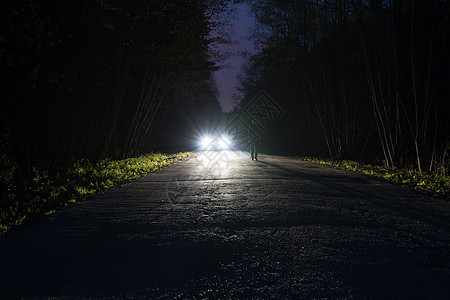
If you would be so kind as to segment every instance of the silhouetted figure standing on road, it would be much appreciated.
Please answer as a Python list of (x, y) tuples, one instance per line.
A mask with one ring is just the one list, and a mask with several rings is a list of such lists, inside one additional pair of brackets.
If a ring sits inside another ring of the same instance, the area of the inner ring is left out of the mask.
[(256, 126), (256, 122), (257, 122), (254, 118), (252, 121), (252, 126), (249, 126), (248, 133), (248, 139), (250, 147), (250, 151), (251, 159), (254, 160), (258, 160), (259, 147), (260, 141), (260, 137), (258, 136), (252, 136), (252, 130), (251, 130), (253, 127), (253, 132), (255, 135), (257, 131)]

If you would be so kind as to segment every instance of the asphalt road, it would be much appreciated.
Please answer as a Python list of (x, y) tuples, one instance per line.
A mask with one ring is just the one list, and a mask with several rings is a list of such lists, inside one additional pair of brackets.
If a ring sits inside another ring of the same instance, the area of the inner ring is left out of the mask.
[(252, 161), (241, 152), (207, 152), (193, 154), (191, 158), (59, 212), (0, 239), (0, 297), (5, 298), (95, 298), (208, 299), (259, 298), (263, 299), (336, 298), (450, 298), (450, 202), (415, 191), (360, 175), (285, 157), (261, 155), (259, 161)]

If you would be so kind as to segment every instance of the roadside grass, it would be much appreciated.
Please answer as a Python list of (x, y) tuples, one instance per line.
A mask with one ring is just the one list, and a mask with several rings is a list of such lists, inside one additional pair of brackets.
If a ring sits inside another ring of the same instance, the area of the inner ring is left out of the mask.
[(424, 191), (431, 193), (437, 196), (448, 196), (450, 193), (450, 176), (443, 176), (426, 172), (421, 172), (417, 170), (412, 170), (393, 168), (389, 168), (382, 166), (375, 166), (348, 160), (326, 160), (310, 157), (296, 157), (299, 159), (306, 161), (334, 167), (345, 170), (349, 170), (382, 179), (391, 182), (405, 185)]
[(189, 151), (175, 154), (167, 154), (153, 153), (123, 160), (113, 160), (107, 159), (94, 164), (85, 159), (77, 161), (72, 167), (64, 173), (49, 177), (45, 172), (36, 172), (32, 181), (19, 197), (13, 189), (0, 207), (0, 235), (42, 216), (49, 215), (62, 208), (72, 203), (83, 201), (89, 196), (123, 184), (177, 162), (187, 158)]

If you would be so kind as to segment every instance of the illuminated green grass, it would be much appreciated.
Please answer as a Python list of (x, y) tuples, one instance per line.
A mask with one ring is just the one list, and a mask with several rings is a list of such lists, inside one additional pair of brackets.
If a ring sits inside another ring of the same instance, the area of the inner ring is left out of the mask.
[(37, 172), (31, 184), (26, 190), (24, 199), (19, 199), (12, 191), (7, 200), (8, 206), (0, 212), (0, 234), (4, 234), (8, 231), (36, 218), (51, 214), (60, 209), (70, 204), (85, 200), (87, 197), (125, 183), (158, 170), (179, 161), (186, 159), (189, 153), (181, 153), (168, 155), (155, 153), (140, 156), (140, 157), (114, 161), (108, 159), (95, 164), (90, 163), (88, 160), (81, 160), (75, 163), (72, 168), (63, 174), (55, 176), (49, 176), (44, 173)]
[(390, 182), (411, 186), (411, 187), (429, 192), (435, 195), (450, 195), (450, 177), (437, 175), (432, 173), (422, 172), (415, 170), (409, 170), (394, 168), (388, 168), (381, 166), (375, 166), (347, 160), (325, 160), (317, 158), (305, 157), (301, 157), (298, 159), (311, 162), (335, 167), (340, 169), (349, 170), (389, 181)]

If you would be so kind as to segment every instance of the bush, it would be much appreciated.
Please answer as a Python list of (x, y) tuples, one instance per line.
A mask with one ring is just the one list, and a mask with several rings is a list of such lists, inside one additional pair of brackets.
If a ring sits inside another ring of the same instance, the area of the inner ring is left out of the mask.
[(95, 164), (85, 159), (77, 161), (71, 168), (62, 174), (54, 176), (48, 176), (46, 172), (34, 171), (34, 176), (31, 184), (25, 189), (23, 199), (19, 200), (15, 193), (16, 187), (13, 183), (15, 168), (11, 163), (0, 156), (0, 188), (8, 192), (7, 197), (3, 199), (0, 214), (0, 235), (12, 229), (21, 225), (25, 222), (41, 216), (52, 214), (57, 210), (70, 204), (85, 200), (87, 197), (125, 183), (137, 178), (151, 173), (163, 167), (185, 159), (189, 153), (180, 153), (171, 155), (152, 153), (138, 157), (115, 161), (107, 159)]
[(308, 161), (316, 163), (335, 167), (346, 170), (349, 170), (379, 178), (392, 182), (406, 185), (438, 195), (448, 195), (450, 191), (450, 177), (439, 175), (435, 173), (421, 172), (417, 170), (410, 170), (394, 168), (389, 168), (382, 166), (375, 166), (348, 160), (325, 160), (317, 158), (305, 157), (301, 157), (300, 160)]

